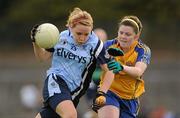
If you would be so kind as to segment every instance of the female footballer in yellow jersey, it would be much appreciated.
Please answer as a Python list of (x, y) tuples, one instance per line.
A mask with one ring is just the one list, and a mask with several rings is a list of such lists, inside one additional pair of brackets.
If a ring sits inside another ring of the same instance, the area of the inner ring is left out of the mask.
[[(139, 19), (135, 16), (125, 16), (120, 22), (119, 24), (118, 35), (116, 39), (110, 40), (108, 41), (104, 44), (107, 50), (109, 48), (121, 49), (124, 53), (124, 56), (120, 56), (114, 57), (114, 60), (110, 61), (108, 64), (108, 68), (113, 71), (114, 75), (115, 73), (114, 79), (104, 80), (101, 81), (101, 84), (96, 98), (94, 103), (93, 104), (93, 110), (98, 110), (98, 114), (99, 118), (136, 118), (138, 113), (139, 103), (138, 99), (142, 94), (145, 91), (144, 86), (144, 81), (142, 78), (143, 74), (146, 70), (147, 66), (150, 62), (150, 58), (151, 54), (149, 47), (145, 45), (142, 41), (138, 40), (142, 29), (142, 25)], [(103, 106), (103, 100), (107, 100)], [(105, 97), (105, 99), (101, 98)]]

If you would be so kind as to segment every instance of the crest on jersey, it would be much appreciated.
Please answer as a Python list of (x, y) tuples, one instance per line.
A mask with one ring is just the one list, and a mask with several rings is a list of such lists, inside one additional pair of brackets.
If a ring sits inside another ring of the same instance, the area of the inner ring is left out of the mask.
[(67, 45), (67, 39), (60, 39), (61, 44), (65, 45), (66, 43)]
[(53, 82), (50, 83), (51, 87), (56, 88), (57, 87), (57, 83), (53, 81)]
[(71, 46), (71, 50), (76, 51), (77, 49), (77, 48), (73, 43)]

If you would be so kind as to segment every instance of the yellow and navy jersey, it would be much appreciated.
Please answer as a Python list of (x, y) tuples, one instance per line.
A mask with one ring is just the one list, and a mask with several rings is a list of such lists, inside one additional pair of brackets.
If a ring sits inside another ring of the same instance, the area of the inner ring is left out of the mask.
[[(138, 78), (135, 78), (122, 71), (121, 73), (115, 74), (115, 77), (113, 82), (109, 90), (113, 92), (119, 96), (123, 99), (133, 99), (139, 97), (144, 91), (145, 93), (144, 85), (144, 81), (142, 78), (142, 76)], [(122, 56), (115, 57), (115, 60), (119, 62), (123, 65), (131, 66), (135, 66), (136, 62), (143, 62), (147, 64), (151, 63), (150, 62), (151, 52), (148, 46), (147, 46), (141, 41), (134, 41), (134, 42), (130, 48), (130, 50)], [(107, 50), (110, 47), (120, 48), (121, 49), (120, 45), (116, 39), (112, 39), (114, 40), (108, 40), (104, 45)]]

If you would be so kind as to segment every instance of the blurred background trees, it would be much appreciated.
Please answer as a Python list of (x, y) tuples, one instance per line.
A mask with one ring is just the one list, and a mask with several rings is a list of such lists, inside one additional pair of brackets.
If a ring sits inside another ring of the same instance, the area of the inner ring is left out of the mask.
[(177, 39), (180, 38), (180, 34), (178, 33), (178, 29), (180, 25), (180, 0), (153, 0), (149, 1), (139, 0), (110, 0), (112, 1), (104, 0), (0, 0), (0, 25), (1, 43), (7, 43), (8, 45), (15, 46), (24, 44), (28, 42), (30, 30), (34, 24), (38, 23), (49, 22), (53, 23), (58, 26), (61, 31), (65, 28), (65, 24), (70, 11), (75, 7), (79, 7), (91, 13), (94, 19), (95, 27), (101, 27), (107, 30), (108, 34), (110, 38), (114, 38), (116, 36), (117, 28), (117, 24), (120, 18), (121, 18), (125, 15), (137, 15), (143, 22), (144, 27), (142, 39), (155, 49), (166, 49), (177, 50), (178, 47), (180, 47), (180, 41)]

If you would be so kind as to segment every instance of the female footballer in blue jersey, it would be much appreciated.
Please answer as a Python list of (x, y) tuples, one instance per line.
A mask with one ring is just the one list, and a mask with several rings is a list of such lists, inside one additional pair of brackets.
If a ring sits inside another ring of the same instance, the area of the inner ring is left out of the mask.
[[(114, 75), (115, 73), (114, 79), (108, 78), (108, 82), (106, 79), (102, 79), (101, 84), (99, 89), (100, 93), (105, 93), (97, 96), (93, 105), (93, 110), (98, 111), (98, 114), (99, 118), (136, 118), (138, 113), (139, 107), (139, 103), (138, 99), (144, 92), (144, 85), (143, 74), (147, 68), (148, 64), (150, 63), (150, 59), (151, 53), (149, 47), (145, 45), (142, 41), (138, 40), (142, 29), (142, 25), (139, 19), (135, 16), (126, 16), (119, 22), (118, 34), (117, 38), (108, 41), (104, 44), (106, 49), (107, 48), (111, 47), (115, 49), (120, 49), (124, 52), (124, 56), (118, 56), (113, 58), (115, 59), (109, 62), (108, 63), (108, 68), (113, 71)], [(103, 100), (106, 101), (103, 105)], [(101, 101), (100, 99), (101, 96)]]
[[(47, 78), (45, 79), (43, 91), (44, 106), (41, 110), (37, 115), (36, 118), (77, 118), (77, 114), (76, 107), (78, 104), (80, 97), (84, 94), (88, 87), (91, 80), (92, 73), (94, 72), (96, 66), (96, 62), (98, 61), (103, 70), (106, 72), (107, 78), (111, 78), (114, 74), (110, 71), (109, 71), (106, 63), (108, 60), (104, 56), (105, 50), (102, 43), (95, 34), (92, 30), (93, 28), (93, 19), (89, 13), (78, 8), (75, 8), (70, 14), (66, 26), (69, 28), (66, 30), (61, 32), (60, 35), (59, 42), (51, 49), (43, 49), (37, 46), (36, 42), (33, 43), (34, 52), (36, 57), (41, 60), (45, 61), (52, 57), (52, 62), (51, 66), (47, 71)], [(37, 26), (32, 29), (31, 34), (32, 40), (34, 41), (34, 34), (35, 36)]]

